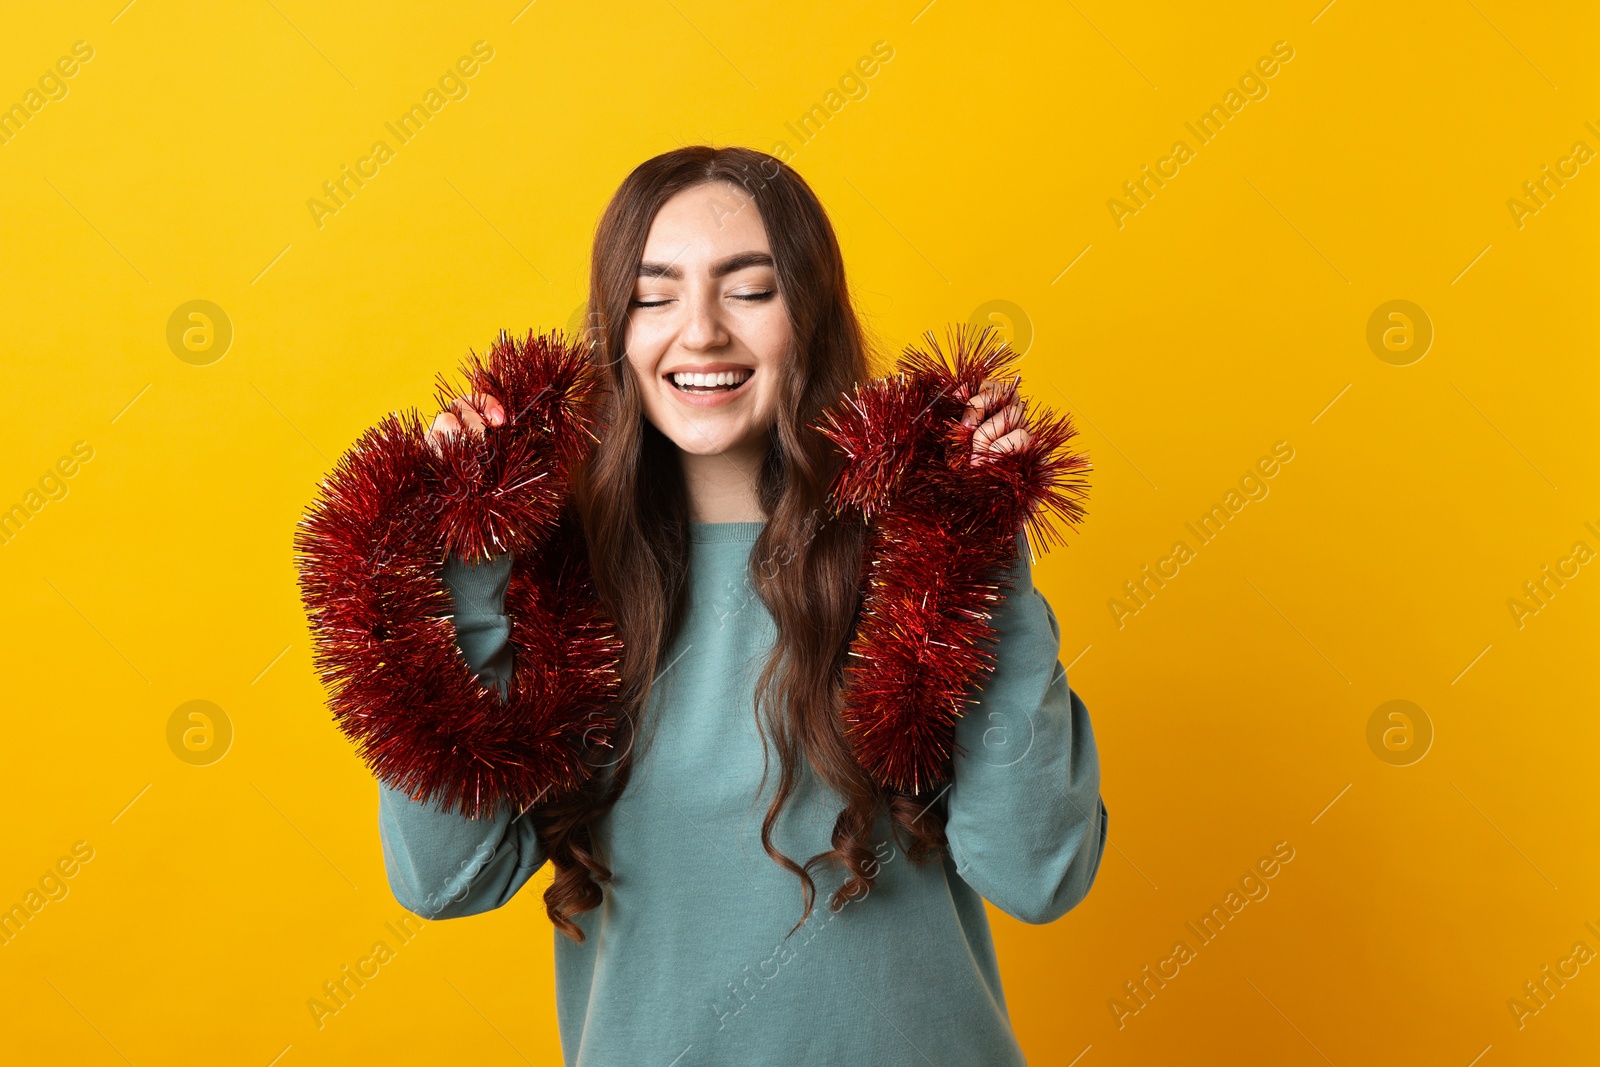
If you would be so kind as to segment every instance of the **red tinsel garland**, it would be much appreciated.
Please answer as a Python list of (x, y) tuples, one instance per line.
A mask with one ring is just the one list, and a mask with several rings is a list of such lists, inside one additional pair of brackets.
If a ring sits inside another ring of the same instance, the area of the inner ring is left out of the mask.
[[(343, 455), (294, 534), (302, 596), (310, 619), (316, 668), (328, 688), (335, 720), (382, 782), (474, 817), (491, 813), (502, 798), (518, 809), (577, 789), (590, 772), (585, 754), (610, 745), (622, 644), (596, 597), (581, 530), (569, 506), (569, 476), (595, 441), (597, 379), (584, 350), (553, 333), (519, 342), (502, 334), (484, 359), (468, 357), (464, 390), (439, 379), (439, 408), (458, 394), (497, 396), (508, 414), (506, 424), (449, 439), (435, 455), (415, 411), (387, 416)], [(952, 367), (929, 332), (930, 352), (907, 348), (896, 375), (862, 384), (817, 425), (848, 457), (832, 491), (837, 510), (855, 509), (869, 521), (863, 610), (852, 646), (844, 720), (861, 764), (877, 782), (915, 793), (949, 776), (954, 723), (993, 670), (991, 612), (1006, 590), (996, 570), (1014, 559), (1020, 529), (1040, 548), (1054, 536), (1049, 514), (1079, 522), (1087, 461), (1063, 447), (1075, 432), (1066, 417), (1023, 415), (1030, 444), (970, 465), (974, 428), (959, 425), (969, 395), (1010, 368), (1017, 356), (990, 332), (960, 328), (952, 337)], [(480, 684), (460, 652), (439, 568), (450, 551), (467, 560), (514, 552), (506, 601), (515, 665), (507, 701)], [(1015, 382), (988, 410), (998, 412), (1015, 393)]]
[[(1088, 460), (1065, 446), (1076, 433), (1068, 416), (1030, 412), (1019, 402), (1002, 432), (1026, 426), (1030, 440), (1020, 449), (989, 453), (977, 465), (972, 464), (974, 427), (960, 424), (967, 401), (987, 381), (1001, 378), (1019, 358), (991, 328), (960, 327), (949, 330), (950, 362), (931, 332), (925, 334), (928, 350), (907, 346), (895, 375), (862, 384), (817, 425), (847, 457), (832, 489), (836, 508), (856, 511), (869, 522), (869, 541), (863, 573), (864, 602), (851, 648), (843, 715), (846, 733), (859, 762), (875, 780), (914, 795), (950, 777), (956, 720), (977, 702), (975, 692), (995, 669), (991, 615), (1011, 584), (1000, 571), (1017, 557), (1019, 532), (1041, 550), (1058, 537), (1051, 515), (1075, 526), (1082, 518)], [(1014, 377), (987, 409), (985, 419), (1017, 397)]]
[[(586, 778), (585, 751), (611, 742), (610, 702), (619, 688), (620, 641), (598, 605), (579, 528), (568, 509), (568, 475), (593, 441), (594, 378), (585, 351), (552, 334), (516, 342), (502, 333), (484, 361), (473, 355), (463, 367), (469, 385), (460, 391), (439, 380), (439, 407), (461, 393), (497, 396), (507, 412), (507, 423), (447, 439), (437, 455), (426, 443), (426, 427), (414, 411), (386, 416), (342, 457), (294, 534), (302, 597), (310, 619), (316, 668), (328, 688), (334, 719), (381, 781), (418, 799), (433, 795), (447, 808), (475, 817), (489, 814), (502, 798), (519, 809), (574, 789)], [(505, 599), (516, 666), (506, 702), (479, 682), (457, 646), (450, 596), (438, 574), (449, 551), (469, 561), (504, 552), (516, 553)]]

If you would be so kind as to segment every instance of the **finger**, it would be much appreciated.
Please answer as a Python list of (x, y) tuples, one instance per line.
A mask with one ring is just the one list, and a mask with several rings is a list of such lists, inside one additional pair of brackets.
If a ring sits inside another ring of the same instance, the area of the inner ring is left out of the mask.
[(1014, 379), (987, 379), (967, 402), (967, 409), (963, 414), (962, 421), (963, 425), (976, 425), (987, 412), (998, 404), (1006, 403), (1015, 395), (1016, 383)]
[(1027, 431), (1019, 428), (996, 439), (983, 452), (976, 452), (971, 460), (974, 465), (984, 462), (989, 462), (997, 455), (1020, 450), (1025, 447), (1031, 438)]
[(1004, 379), (987, 379), (980, 388), (980, 394), (988, 397), (991, 404), (996, 400), (1007, 401), (1016, 391), (1019, 381), (1013, 377)]
[(475, 402), (480, 398), (459, 397), (451, 402), (450, 409), (459, 420), (462, 427), (476, 435), (482, 435), (485, 428), (485, 421), (475, 406)]
[(997, 417), (992, 416), (978, 425), (974, 431), (972, 439), (973, 448), (975, 452), (985, 450), (990, 443), (1004, 431)]
[(454, 415), (448, 412), (440, 412), (430, 426), (425, 436), (429, 447), (437, 454), (441, 454), (443, 441), (449, 437), (453, 437), (461, 431), (461, 425)]
[(966, 406), (961, 419), (962, 426), (974, 426), (980, 423), (994, 400), (995, 396), (994, 391), (985, 387), (972, 395), (966, 402)]
[(990, 443), (1018, 428), (1023, 423), (1023, 413), (1021, 405), (1015, 403), (1006, 406), (982, 422), (974, 433), (973, 439), (974, 447), (985, 447)]
[(481, 401), (478, 406), (485, 419), (491, 425), (499, 426), (506, 424), (506, 413), (503, 405), (495, 396), (487, 394), (482, 394), (474, 397), (475, 400)]
[(980, 418), (984, 408), (980, 397), (975, 397), (968, 400), (960, 420), (962, 426), (973, 426)]
[(1023, 428), (1018, 428), (997, 438), (991, 445), (988, 451), (991, 455), (1017, 451), (1023, 448), (1031, 439), (1029, 432)]

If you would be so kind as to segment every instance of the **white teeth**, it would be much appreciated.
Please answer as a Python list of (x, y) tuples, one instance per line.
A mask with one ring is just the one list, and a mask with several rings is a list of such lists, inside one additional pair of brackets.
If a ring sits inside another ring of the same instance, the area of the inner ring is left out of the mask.
[(672, 378), (676, 385), (705, 387), (724, 386), (736, 386), (748, 378), (752, 372), (745, 370), (710, 373), (673, 373)]

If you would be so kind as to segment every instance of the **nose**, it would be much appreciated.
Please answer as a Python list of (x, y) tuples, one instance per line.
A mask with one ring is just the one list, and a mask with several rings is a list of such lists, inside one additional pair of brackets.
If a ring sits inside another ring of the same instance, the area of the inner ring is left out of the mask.
[(680, 346), (691, 351), (709, 351), (725, 346), (730, 339), (721, 321), (721, 311), (713, 289), (709, 292), (698, 292), (686, 298), (687, 319), (679, 337)]

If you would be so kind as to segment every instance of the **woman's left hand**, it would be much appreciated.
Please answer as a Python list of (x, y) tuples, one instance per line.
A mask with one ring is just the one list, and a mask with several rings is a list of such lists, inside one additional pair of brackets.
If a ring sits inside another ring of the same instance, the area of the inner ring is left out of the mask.
[(978, 426), (973, 435), (972, 465), (978, 465), (994, 454), (1020, 449), (1028, 443), (1030, 436), (1022, 421), (1026, 401), (1013, 392), (1010, 403), (991, 411), (1008, 390), (1011, 383), (990, 379), (968, 401), (961, 420), (963, 426)]

